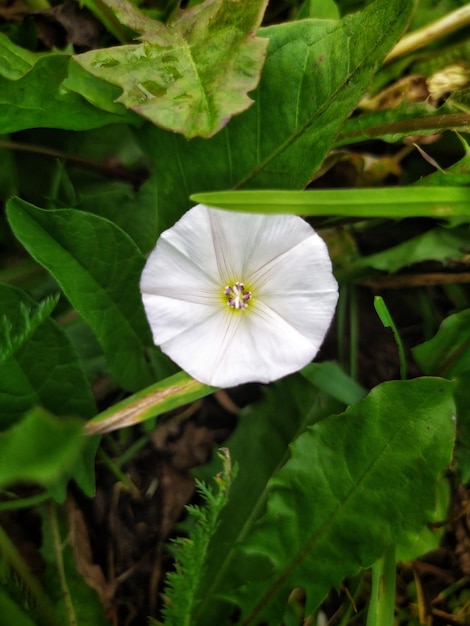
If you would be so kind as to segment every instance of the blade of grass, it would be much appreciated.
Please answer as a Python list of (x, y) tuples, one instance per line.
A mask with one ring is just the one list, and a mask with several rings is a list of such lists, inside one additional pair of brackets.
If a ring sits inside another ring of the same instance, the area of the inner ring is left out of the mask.
[(202, 384), (183, 372), (180, 372), (140, 391), (118, 403), (101, 413), (88, 422), (85, 428), (86, 434), (90, 435), (103, 434), (110, 431), (140, 423), (148, 419), (197, 400), (214, 392), (215, 388)]
[(407, 376), (407, 369), (405, 353), (403, 344), (397, 328), (391, 315), (383, 299), (381, 296), (374, 296), (374, 307), (384, 327), (391, 328), (398, 348), (400, 367), (400, 376), (402, 380), (405, 380)]
[(398, 219), (410, 217), (450, 218), (457, 216), (465, 216), (470, 218), (470, 188), (462, 187), (418, 187), (411, 187), (300, 191), (269, 190), (233, 191), (198, 193), (191, 196), (193, 201), (222, 209), (261, 213), (291, 213), (312, 216), (333, 216), (367, 218), (391, 218)]

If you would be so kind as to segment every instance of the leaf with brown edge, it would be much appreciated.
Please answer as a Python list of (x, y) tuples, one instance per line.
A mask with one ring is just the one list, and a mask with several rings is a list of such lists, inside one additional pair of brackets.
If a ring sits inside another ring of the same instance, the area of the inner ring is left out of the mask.
[(123, 92), (117, 101), (158, 126), (182, 134), (187, 138), (199, 136), (209, 138), (219, 131), (233, 116), (247, 109), (252, 102), (247, 93), (256, 88), (264, 61), (268, 40), (255, 37), (254, 33), (260, 25), (267, 0), (208, 0), (190, 9), (177, 11), (166, 24), (150, 18), (123, 0), (106, 0), (106, 4), (112, 9), (123, 24), (139, 33), (139, 43), (92, 51), (73, 57), (79, 65), (94, 76), (121, 88)]

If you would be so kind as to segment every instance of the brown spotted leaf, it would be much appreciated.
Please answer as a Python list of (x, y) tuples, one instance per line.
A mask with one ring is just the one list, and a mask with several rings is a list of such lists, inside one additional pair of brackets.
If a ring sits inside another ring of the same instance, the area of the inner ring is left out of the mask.
[(255, 33), (261, 22), (267, 0), (208, 0), (192, 8), (176, 12), (167, 24), (152, 19), (124, 0), (104, 0), (121, 22), (139, 34), (138, 43), (92, 51), (73, 57), (79, 65), (94, 76), (121, 88), (123, 92), (117, 101), (158, 126), (182, 134), (188, 138), (198, 136), (209, 138), (226, 124), (232, 116), (247, 109), (252, 102), (247, 93), (257, 87), (266, 51), (268, 40), (255, 37)]

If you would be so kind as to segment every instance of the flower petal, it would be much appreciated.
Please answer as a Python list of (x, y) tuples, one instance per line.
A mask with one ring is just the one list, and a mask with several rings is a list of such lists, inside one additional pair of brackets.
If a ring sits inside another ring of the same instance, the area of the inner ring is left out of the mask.
[(247, 381), (239, 374), (242, 370), (244, 357), (240, 358), (238, 330), (243, 323), (242, 315), (238, 315), (227, 309), (222, 308), (210, 316), (198, 320), (197, 327), (187, 327), (185, 331), (175, 335), (169, 340), (161, 343), (161, 350), (175, 361), (188, 373), (201, 382), (216, 387), (225, 387), (234, 386)]
[[(213, 386), (228, 387), (247, 382), (269, 382), (298, 370), (312, 360), (318, 350), (331, 322), (338, 296), (326, 245), (307, 223), (297, 216), (231, 213), (199, 205), (189, 211), (174, 227), (163, 233), (149, 258), (141, 279), (142, 297), (155, 342), (171, 358), (196, 379)], [(230, 308), (224, 295), (225, 285), (233, 285), (237, 282), (246, 283), (253, 296), (247, 307), (239, 310)]]
[[(221, 302), (220, 298), (223, 293), (216, 270), (212, 267), (212, 275), (207, 268), (208, 263), (206, 259), (206, 268), (200, 266), (205, 263), (197, 263), (174, 245), (175, 243), (162, 235), (157, 244), (156, 248), (151, 252), (141, 277), (140, 288), (143, 294), (161, 295), (191, 302), (196, 302), (210, 304)], [(206, 251), (204, 257), (208, 256)]]
[(255, 273), (252, 283), (257, 299), (274, 311), (300, 333), (319, 347), (330, 325), (338, 299), (338, 285), (332, 273), (331, 263), (325, 243), (311, 228), (311, 233), (309, 237), (269, 263)]

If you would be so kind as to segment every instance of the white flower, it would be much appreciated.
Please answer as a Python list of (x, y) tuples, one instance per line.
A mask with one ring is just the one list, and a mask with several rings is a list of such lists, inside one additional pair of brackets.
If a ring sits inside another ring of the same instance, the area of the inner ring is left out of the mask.
[(325, 243), (305, 221), (295, 215), (263, 215), (229, 212), (197, 205), (186, 213), (175, 225), (161, 235), (145, 266), (140, 283), (144, 307), (157, 345), (184, 370), (201, 382), (216, 387), (229, 387), (248, 382), (269, 382), (298, 370), (310, 362), (316, 354), (330, 325), (338, 298), (337, 285)]

